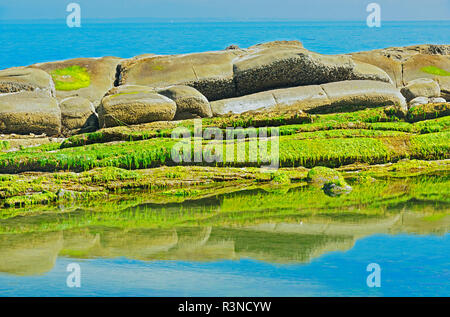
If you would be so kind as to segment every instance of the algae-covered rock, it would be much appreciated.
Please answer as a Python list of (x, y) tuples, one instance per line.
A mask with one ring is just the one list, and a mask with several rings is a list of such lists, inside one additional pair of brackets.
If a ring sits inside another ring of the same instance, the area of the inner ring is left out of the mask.
[(98, 129), (98, 120), (97, 115), (93, 106), (91, 102), (87, 99), (80, 97), (70, 97), (61, 101), (60, 105), (62, 122), (62, 127), (70, 131), (79, 130), (86, 132)]
[(51, 75), (55, 84), (56, 92), (56, 97), (60, 100), (70, 97), (79, 96), (87, 99), (93, 103), (96, 108), (104, 95), (114, 84), (117, 64), (122, 60), (116, 57), (103, 57), (101, 58), (79, 58), (62, 61), (36, 64), (32, 65), (29, 69), (42, 69)]
[(330, 181), (332, 182), (325, 183), (322, 189), (323, 189), (324, 193), (332, 197), (340, 196), (341, 195), (350, 193), (352, 191), (352, 187), (346, 183), (342, 181)]
[(450, 103), (426, 103), (424, 104), (417, 104), (410, 108), (407, 114), (407, 120), (410, 122), (415, 122), (425, 120), (434, 119), (439, 117), (450, 116)]
[(333, 169), (322, 166), (316, 166), (309, 171), (307, 175), (307, 181), (314, 184), (320, 185), (324, 185), (324, 184), (329, 182), (343, 180), (343, 178), (341, 174), (337, 171)]
[(183, 115), (187, 114), (192, 116), (195, 115), (202, 117), (212, 117), (211, 107), (208, 101), (204, 95), (194, 88), (187, 86), (183, 86), (179, 85), (166, 88), (158, 91), (158, 93), (167, 97), (176, 102), (177, 108), (175, 119), (179, 118)]
[(450, 45), (434, 45), (426, 44), (404, 47), (394, 47), (363, 52), (353, 53), (351, 55), (355, 60), (374, 65), (384, 70), (391, 78), (398, 88), (406, 83), (415, 79), (425, 77), (431, 78), (438, 82), (441, 87), (441, 91), (448, 91), (448, 77), (442, 76), (437, 78), (429, 67), (436, 67), (443, 70), (448, 69)]
[(10, 93), (24, 91), (30, 91), (45, 92), (51, 96), (55, 96), (55, 88), (52, 79), (50, 75), (44, 71), (37, 69), (33, 69), (22, 67), (17, 67), (15, 68), (6, 69), (0, 71), (0, 93)]
[(309, 171), (307, 177), (308, 182), (309, 182), (315, 186), (321, 186), (324, 191), (324, 193), (330, 196), (337, 196), (351, 192), (352, 187), (348, 185), (341, 174), (337, 171), (330, 168), (325, 167), (321, 166), (316, 166)]
[(406, 61), (403, 66), (403, 80), (405, 84), (417, 78), (427, 78), (432, 79), (439, 84), (442, 98), (443, 97), (448, 101), (450, 97), (450, 55), (424, 55), (415, 55)]
[(98, 109), (99, 121), (100, 127), (109, 127), (123, 125), (128, 125), (146, 123), (156, 121), (168, 121), (174, 118), (176, 111), (176, 103), (172, 100), (151, 90), (147, 87), (140, 88), (135, 86), (131, 92), (129, 87), (124, 91), (119, 92), (115, 94), (105, 96), (102, 100), (101, 104)]
[(61, 127), (61, 113), (56, 99), (43, 92), (31, 92), (25, 91), (21, 92), (0, 95), (0, 132), (6, 134), (10, 133), (25, 134), (33, 133), (36, 134), (56, 135), (60, 133)]
[(401, 89), (401, 92), (405, 97), (408, 102), (417, 97), (440, 97), (440, 88), (437, 82), (431, 79), (427, 78), (419, 78), (409, 82), (406, 86)]

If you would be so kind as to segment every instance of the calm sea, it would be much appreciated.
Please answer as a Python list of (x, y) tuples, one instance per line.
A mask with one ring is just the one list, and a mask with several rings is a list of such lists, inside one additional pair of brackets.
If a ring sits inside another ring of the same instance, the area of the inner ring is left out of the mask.
[(369, 28), (364, 21), (358, 22), (178, 22), (149, 22), (145, 20), (131, 23), (104, 21), (82, 21), (82, 28), (68, 28), (64, 19), (60, 21), (41, 21), (22, 23), (0, 22), (0, 69), (16, 66), (28, 65), (33, 63), (83, 57), (116, 56), (126, 58), (145, 53), (172, 54), (220, 50), (231, 44), (247, 47), (262, 42), (276, 40), (300, 40), (306, 48), (325, 54), (337, 54), (395, 46), (430, 43), (435, 44), (450, 44), (450, 21), (406, 22), (384, 22), (380, 28)]

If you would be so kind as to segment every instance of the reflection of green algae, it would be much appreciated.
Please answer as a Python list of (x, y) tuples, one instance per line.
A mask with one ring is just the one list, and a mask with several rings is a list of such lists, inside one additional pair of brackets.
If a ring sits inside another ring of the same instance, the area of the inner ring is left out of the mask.
[(163, 66), (156, 64), (154, 65), (152, 65), (152, 69), (157, 71), (161, 71), (165, 68)]
[(449, 214), (445, 213), (440, 213), (442, 214), (437, 213), (437, 214), (430, 215), (423, 218), (426, 221), (438, 221), (444, 218)]
[[(124, 228), (166, 228), (184, 226), (201, 226), (244, 225), (264, 223), (297, 223), (310, 218), (331, 219), (335, 222), (378, 218), (397, 214), (400, 210), (418, 211), (431, 221), (439, 221), (442, 214), (448, 215), (450, 204), (450, 197), (447, 190), (450, 180), (446, 177), (422, 175), (414, 178), (380, 179), (362, 184), (352, 183), (353, 191), (347, 195), (332, 197), (325, 195), (321, 189), (301, 183), (286, 186), (283, 191), (273, 191), (273, 184), (245, 186), (246, 190), (240, 190), (233, 185), (221, 194), (221, 187), (203, 187), (189, 188), (188, 195), (177, 195), (183, 192), (174, 190), (169, 193), (161, 191), (118, 192), (103, 200), (89, 199), (76, 202), (62, 213), (55, 213), (55, 206), (25, 208), (5, 213), (0, 221), (0, 233), (48, 231), (74, 228), (102, 226)], [(18, 222), (16, 215), (23, 215)]]
[(77, 65), (73, 65), (62, 69), (58, 69), (51, 71), (51, 75), (55, 84), (55, 89), (62, 91), (69, 91), (87, 87), (90, 85), (90, 76), (86, 68)]
[(421, 71), (429, 74), (441, 76), (450, 76), (450, 72), (447, 71), (442, 69), (435, 66), (428, 66), (421, 68)]

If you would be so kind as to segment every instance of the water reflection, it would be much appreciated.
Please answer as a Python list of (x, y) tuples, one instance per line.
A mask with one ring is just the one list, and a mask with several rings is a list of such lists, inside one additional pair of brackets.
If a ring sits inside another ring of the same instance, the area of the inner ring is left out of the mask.
[(403, 212), (396, 215), (380, 219), (373, 219), (362, 222), (329, 221), (325, 222), (315, 221), (296, 223), (262, 224), (238, 227), (198, 227), (163, 229), (148, 228), (130, 229), (99, 227), (74, 229), (55, 232), (12, 234), (0, 235), (0, 272), (21, 275), (33, 275), (42, 274), (51, 270), (58, 256), (62, 256), (83, 259), (102, 257), (108, 258), (125, 257), (132, 259), (149, 261), (158, 260), (199, 261), (234, 260), (249, 258), (272, 263), (304, 263), (327, 253), (334, 251), (351, 249), (357, 240), (370, 235), (385, 233), (389, 234), (408, 233), (435, 234), (443, 235), (450, 230), (450, 215), (431, 220), (418, 213)]
[(129, 259), (146, 261), (167, 260), (205, 262), (228, 260), (250, 259), (279, 264), (306, 263), (333, 251), (343, 251), (351, 249), (357, 240), (377, 234), (389, 234), (408, 233), (428, 235), (443, 235), (450, 231), (450, 219), (448, 193), (448, 177), (431, 177), (382, 181), (369, 185), (355, 185), (352, 194), (339, 197), (328, 197), (319, 189), (302, 186), (295, 186), (279, 188), (258, 188), (196, 198), (168, 198), (162, 203), (157, 203), (158, 197), (141, 195), (139, 200), (125, 201), (119, 204), (88, 207), (73, 206), (63, 212), (48, 211), (23, 213), (0, 219), (0, 272), (16, 275), (33, 275), (44, 274), (52, 269), (58, 257), (80, 259), (125, 257)]

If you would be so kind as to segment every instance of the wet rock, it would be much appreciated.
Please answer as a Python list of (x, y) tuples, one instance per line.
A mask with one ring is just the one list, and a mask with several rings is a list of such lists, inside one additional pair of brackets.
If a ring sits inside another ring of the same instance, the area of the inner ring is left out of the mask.
[(309, 171), (307, 175), (307, 181), (313, 184), (319, 185), (321, 186), (327, 183), (335, 181), (343, 181), (341, 174), (337, 171), (333, 169), (322, 166), (316, 166)]
[(339, 182), (330, 182), (325, 184), (324, 184), (323, 188), (322, 188), (325, 194), (332, 197), (340, 196), (344, 194), (348, 194), (352, 191), (352, 187), (347, 184)]
[(410, 122), (415, 122), (424, 120), (433, 119), (450, 115), (450, 103), (425, 103), (421, 104), (417, 103), (417, 104), (412, 105), (407, 114), (407, 120)]

